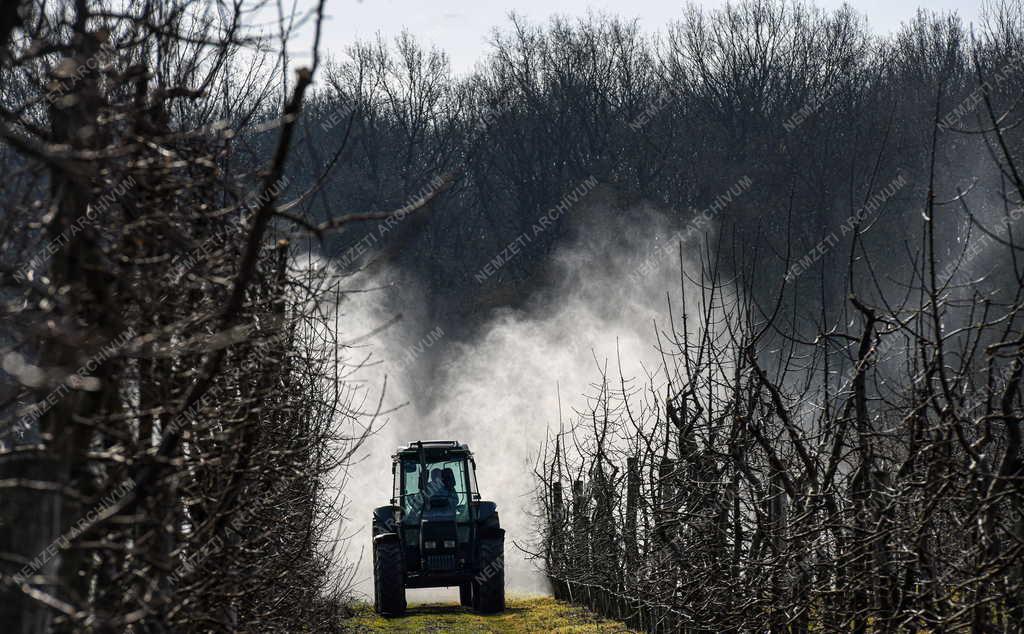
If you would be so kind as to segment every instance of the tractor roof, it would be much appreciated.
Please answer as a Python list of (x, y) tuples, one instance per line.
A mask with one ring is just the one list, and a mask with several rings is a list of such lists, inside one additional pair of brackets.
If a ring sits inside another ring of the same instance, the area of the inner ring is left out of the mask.
[(415, 455), (419, 452), (421, 445), (424, 450), (430, 451), (445, 450), (449, 452), (463, 452), (471, 454), (468, 445), (454, 441), (431, 440), (410, 442), (407, 446), (398, 448), (396, 455), (404, 456)]

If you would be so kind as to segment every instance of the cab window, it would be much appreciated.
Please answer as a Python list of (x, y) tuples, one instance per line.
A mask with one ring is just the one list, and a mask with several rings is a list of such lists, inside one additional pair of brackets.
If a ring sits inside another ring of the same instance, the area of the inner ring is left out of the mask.
[(430, 496), (447, 495), (451, 498), (458, 521), (468, 521), (470, 490), (465, 456), (453, 456), (427, 460), (422, 469), (418, 460), (414, 458), (403, 460), (401, 464), (401, 505), (405, 521), (412, 523), (418, 522), (421, 509), (426, 498)]

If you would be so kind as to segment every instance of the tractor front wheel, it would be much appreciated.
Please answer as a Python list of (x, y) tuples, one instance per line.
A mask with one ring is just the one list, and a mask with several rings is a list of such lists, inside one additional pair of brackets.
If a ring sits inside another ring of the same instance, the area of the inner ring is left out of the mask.
[(464, 607), (472, 607), (472, 582), (464, 582), (459, 585), (460, 605)]
[(383, 542), (374, 545), (374, 559), (375, 607), (377, 612), (383, 615), (402, 615), (406, 609), (406, 601), (403, 574), (402, 555), (402, 548), (399, 542)]
[(480, 542), (480, 570), (472, 582), (472, 599), (474, 607), (478, 612), (487, 614), (501, 612), (505, 607), (503, 541), (501, 539), (487, 539)]

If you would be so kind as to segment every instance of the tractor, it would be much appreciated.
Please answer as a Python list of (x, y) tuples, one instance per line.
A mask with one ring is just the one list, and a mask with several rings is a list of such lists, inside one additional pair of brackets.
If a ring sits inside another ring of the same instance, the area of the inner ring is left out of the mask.
[(406, 607), (405, 588), (459, 587), (461, 605), (482, 613), (502, 612), (505, 608), (503, 537), (495, 502), (482, 501), (476, 481), (474, 457), (467, 445), (452, 441), (417, 441), (397, 450), (392, 457), (393, 495), (389, 505), (374, 509), (372, 518), (375, 609), (379, 614), (393, 616), (404, 614)]

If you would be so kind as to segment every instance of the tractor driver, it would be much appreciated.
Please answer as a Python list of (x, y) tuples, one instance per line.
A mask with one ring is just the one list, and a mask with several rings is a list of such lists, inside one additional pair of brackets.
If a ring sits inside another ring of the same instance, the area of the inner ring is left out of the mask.
[(421, 512), (425, 508), (430, 497), (440, 494), (445, 490), (441, 468), (435, 468), (430, 471), (430, 478), (422, 490), (410, 496), (410, 507), (407, 516), (408, 520), (414, 523), (418, 522)]
[(441, 477), (444, 489), (450, 500), (451, 509), (456, 509), (458, 505), (458, 494), (455, 489), (456, 481), (454, 471), (450, 468), (445, 467), (442, 472)]
[(430, 471), (430, 480), (427, 485), (426, 492), (427, 497), (440, 494), (444, 491), (444, 487), (442, 471), (440, 468), (435, 468)]

